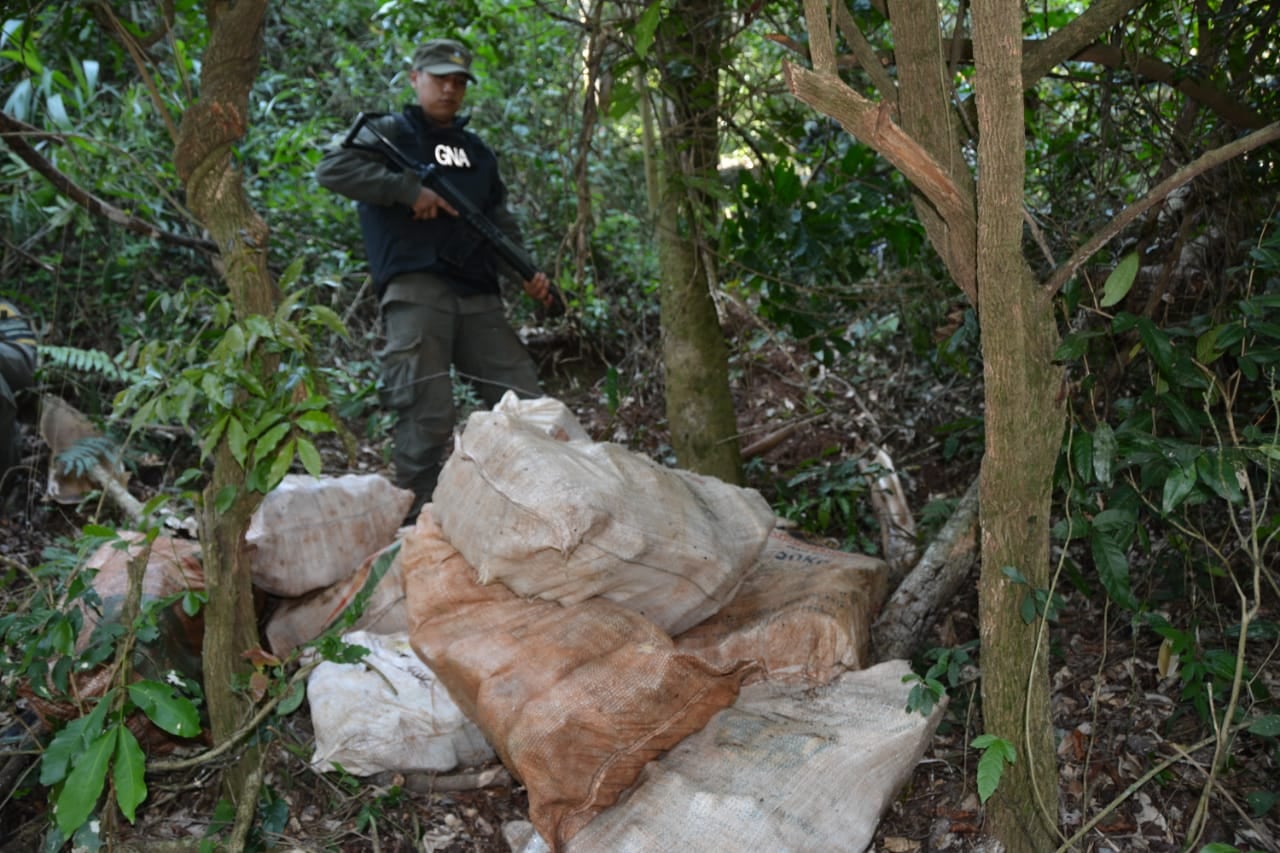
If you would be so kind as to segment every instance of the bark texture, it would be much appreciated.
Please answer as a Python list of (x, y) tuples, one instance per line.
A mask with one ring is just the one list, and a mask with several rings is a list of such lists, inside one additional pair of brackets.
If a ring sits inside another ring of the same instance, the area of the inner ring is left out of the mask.
[(661, 318), (667, 418), (679, 466), (735, 484), (741, 482), (741, 459), (735, 412), (728, 382), (728, 352), (712, 294), (719, 278), (713, 254), (718, 206), (714, 197), (700, 188), (718, 181), (719, 70), (724, 11), (721, 0), (678, 0), (659, 32), (658, 45), (663, 101), (659, 114), (663, 156), (658, 237), (661, 274)]
[[(249, 93), (258, 71), (266, 0), (211, 3), (208, 8), (211, 36), (202, 66), (199, 100), (183, 115), (175, 151), (175, 164), (186, 189), (189, 206), (218, 245), (225, 280), (238, 318), (273, 314), (277, 290), (266, 264), (267, 225), (251, 206), (243, 190), (242, 177), (232, 161), (232, 146), (246, 130)], [(203, 651), (203, 675), (215, 743), (229, 738), (252, 714), (251, 702), (233, 687), (236, 676), (252, 669), (243, 654), (258, 645), (250, 564), (243, 535), (262, 495), (245, 488), (245, 472), (233, 457), (224, 438), (215, 454), (213, 474), (204, 494), (201, 523), (202, 554), (208, 593)], [(254, 756), (249, 753), (228, 779), (228, 794), (257, 797), (253, 786), (242, 787), (241, 782), (254, 777)], [(222, 495), (235, 495), (228, 504), (219, 505)], [(253, 803), (237, 803), (238, 809), (253, 809)]]
[(983, 730), (1015, 744), (1019, 760), (1008, 767), (987, 807), (993, 832), (1012, 851), (1032, 853), (1055, 848), (1058, 838), (1058, 778), (1049, 707), (1048, 633), (1043, 619), (1025, 625), (1019, 607), (1029, 588), (1011, 581), (1002, 570), (1015, 566), (1034, 588), (1047, 589), (1050, 576), (1049, 529), (1053, 470), (1061, 443), (1066, 411), (1056, 398), (1063, 379), (1051, 359), (1059, 341), (1051, 296), (1036, 280), (1022, 252), (1025, 165), (1021, 70), (1021, 8), (1017, 0), (989, 0), (974, 7), (975, 86), (979, 131), (978, 158), (977, 275), (984, 369), (986, 446), (980, 474), (981, 568), (979, 591), (983, 715)]

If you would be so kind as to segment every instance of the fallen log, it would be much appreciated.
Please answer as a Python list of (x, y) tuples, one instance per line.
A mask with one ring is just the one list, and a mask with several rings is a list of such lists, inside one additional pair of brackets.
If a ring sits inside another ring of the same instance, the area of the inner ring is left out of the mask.
[(872, 628), (873, 659), (880, 661), (910, 658), (919, 648), (943, 606), (957, 594), (977, 561), (978, 551), (977, 529), (979, 502), (978, 482), (976, 478), (961, 499), (951, 517), (916, 565), (892, 594)]

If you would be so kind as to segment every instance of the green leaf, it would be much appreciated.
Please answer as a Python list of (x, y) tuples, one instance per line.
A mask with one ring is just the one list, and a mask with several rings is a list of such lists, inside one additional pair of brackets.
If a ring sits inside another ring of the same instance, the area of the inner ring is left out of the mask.
[(45, 749), (41, 759), (40, 770), (40, 784), (50, 788), (65, 779), (75, 758), (83, 752), (85, 743), (84, 732), (91, 718), (86, 716), (68, 722), (54, 737)]
[(1098, 482), (1104, 486), (1110, 486), (1112, 482), (1113, 463), (1117, 452), (1117, 444), (1114, 432), (1107, 423), (1103, 422), (1098, 424), (1094, 432), (1093, 472)]
[(264, 415), (250, 426), (246, 425), (246, 431), (251, 439), (256, 439), (261, 442), (261, 436), (274, 426), (278, 424), (283, 420), (284, 416), (280, 411), (270, 411)]
[(1200, 335), (1196, 341), (1196, 360), (1202, 364), (1207, 365), (1211, 364), (1219, 358), (1223, 351), (1218, 344), (1218, 338), (1224, 327), (1220, 325), (1212, 328)]
[(249, 439), (248, 434), (239, 418), (232, 417), (229, 422), (225, 434), (229, 449), (235, 459), (241, 466), (245, 466), (248, 453), (247, 447)]
[(273, 461), (270, 469), (267, 488), (270, 490), (280, 483), (288, 472), (294, 458), (296, 449), (296, 442), (291, 439), (281, 449)]
[(298, 681), (290, 688), (290, 692), (281, 701), (277, 707), (276, 714), (280, 716), (286, 716), (294, 712), (301, 704), (306, 694), (304, 681)]
[(215, 506), (219, 513), (224, 513), (228, 511), (236, 497), (237, 491), (235, 486), (229, 485), (220, 489), (215, 499)]
[(1280, 715), (1272, 714), (1260, 718), (1251, 722), (1247, 728), (1250, 732), (1258, 735), (1271, 737), (1280, 736)]
[(1104, 587), (1115, 602), (1131, 610), (1138, 610), (1138, 604), (1130, 590), (1128, 562), (1124, 549), (1116, 539), (1095, 528), (1090, 531), (1090, 544), (1094, 563)]
[(253, 464), (255, 465), (276, 451), (282, 441), (289, 433), (292, 427), (287, 423), (281, 423), (270, 429), (256, 442), (253, 457)]
[(323, 471), (323, 462), (318, 450), (310, 440), (303, 438), (297, 438), (297, 454), (308, 474), (319, 477)]
[(1020, 605), (1020, 615), (1024, 624), (1029, 625), (1035, 621), (1036, 617), (1036, 608), (1033, 594), (1029, 592), (1023, 598)]
[(1137, 318), (1136, 325), (1141, 340), (1149, 355), (1155, 363), (1160, 373), (1167, 376), (1173, 372), (1174, 360), (1173, 348), (1168, 334), (1159, 328), (1148, 318)]
[(77, 761), (57, 798), (55, 809), (55, 818), (58, 828), (66, 835), (70, 835), (89, 819), (104, 788), (108, 766), (114, 750), (120, 727), (114, 726), (92, 741)]
[(1090, 433), (1083, 431), (1072, 431), (1069, 450), (1072, 466), (1081, 479), (1087, 479), (1093, 470), (1093, 437)]
[(207, 594), (203, 591), (187, 590), (182, 594), (181, 603), (181, 607), (183, 611), (188, 617), (195, 617), (207, 600)]
[(116, 799), (122, 813), (131, 824), (136, 821), (136, 808), (147, 798), (147, 788), (145, 782), (145, 756), (136, 738), (128, 728), (121, 726), (116, 744), (113, 776)]
[(1254, 791), (1246, 795), (1246, 800), (1249, 804), (1251, 811), (1255, 817), (1261, 817), (1267, 814), (1280, 798), (1280, 793), (1268, 791)]
[(315, 305), (310, 310), (312, 319), (335, 334), (345, 338), (349, 335), (339, 315), (331, 309), (325, 306)]
[(1082, 331), (1080, 332), (1070, 332), (1064, 336), (1053, 356), (1053, 361), (1065, 363), (1074, 361), (1082, 357), (1088, 350), (1089, 343), (1093, 338), (1102, 336), (1099, 331)]
[(970, 746), (983, 750), (977, 769), (977, 780), (980, 799), (984, 804), (998, 787), (1006, 765), (1016, 763), (1016, 750), (1007, 740), (985, 733), (974, 739)]
[(166, 732), (182, 737), (194, 737), (200, 733), (199, 716), (196, 707), (188, 698), (177, 695), (171, 686), (157, 681), (143, 680), (130, 685), (128, 689), (130, 698), (146, 715), (149, 719)]
[[(282, 291), (286, 290), (298, 281), (304, 269), (304, 258), (300, 256), (293, 260), (285, 270), (280, 275), (277, 281), (277, 285)], [(281, 304), (287, 304), (290, 300), (284, 299)]]
[(1030, 582), (1018, 569), (1012, 566), (1005, 566), (1000, 570), (1003, 574), (1015, 583), (1029, 586)]
[(309, 433), (331, 432), (335, 430), (334, 422), (327, 412), (319, 411), (308, 411), (297, 417), (294, 422), (298, 427)]
[(1177, 467), (1167, 477), (1164, 484), (1162, 498), (1162, 512), (1168, 514), (1178, 507), (1194, 489), (1198, 478), (1194, 470), (1189, 471), (1181, 467)]
[(1112, 270), (1104, 285), (1103, 297), (1100, 303), (1101, 307), (1109, 307), (1118, 304), (1129, 292), (1135, 280), (1139, 267), (1139, 257), (1137, 253), (1133, 252), (1123, 258), (1119, 264)]
[(641, 15), (636, 25), (635, 34), (635, 48), (638, 56), (643, 57), (647, 54), (654, 40), (657, 27), (661, 19), (662, 11), (662, 0), (654, 0)]
[(1197, 460), (1196, 467), (1200, 482), (1210, 487), (1218, 496), (1232, 504), (1239, 504), (1244, 500), (1235, 468), (1230, 459), (1225, 458), (1219, 453), (1201, 455)]

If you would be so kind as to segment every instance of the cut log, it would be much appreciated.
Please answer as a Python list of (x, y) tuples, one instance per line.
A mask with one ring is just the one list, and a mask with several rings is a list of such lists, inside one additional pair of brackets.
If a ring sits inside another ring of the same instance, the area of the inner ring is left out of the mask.
[(977, 529), (979, 502), (978, 480), (974, 480), (961, 499), (951, 517), (916, 565), (892, 594), (872, 629), (873, 657), (877, 660), (909, 659), (919, 648), (942, 608), (953, 599), (966, 580), (978, 557)]

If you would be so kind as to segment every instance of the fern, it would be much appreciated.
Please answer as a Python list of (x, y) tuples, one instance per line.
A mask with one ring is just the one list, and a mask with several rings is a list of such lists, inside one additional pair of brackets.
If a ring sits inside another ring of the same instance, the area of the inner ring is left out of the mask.
[(52, 346), (41, 346), (40, 351), (42, 369), (60, 369), (83, 374), (96, 374), (112, 380), (130, 384), (142, 381), (142, 375), (118, 363), (109, 354), (97, 349), (88, 350), (74, 347)]
[(117, 451), (114, 442), (105, 436), (91, 436), (78, 440), (56, 457), (60, 470), (66, 475), (74, 477), (86, 477), (96, 464), (107, 464), (115, 460)]

